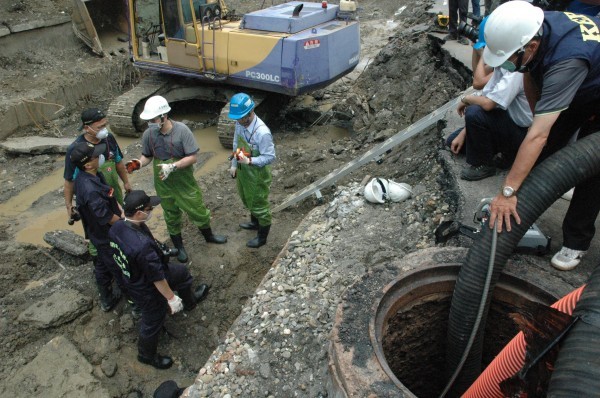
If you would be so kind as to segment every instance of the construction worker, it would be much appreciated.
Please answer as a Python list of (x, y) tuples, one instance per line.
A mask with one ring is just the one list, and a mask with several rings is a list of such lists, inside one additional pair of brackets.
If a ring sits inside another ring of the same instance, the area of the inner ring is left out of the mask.
[(467, 19), (468, 8), (469, 0), (448, 0), (449, 14), (449, 33), (443, 39), (447, 41), (452, 40), (456, 40), (462, 44), (467, 45), (470, 43), (466, 37), (460, 35), (458, 31), (458, 25), (459, 21), (466, 23)]
[(227, 237), (213, 234), (210, 224), (210, 212), (204, 204), (201, 190), (193, 175), (193, 165), (197, 162), (198, 146), (191, 131), (185, 124), (169, 119), (168, 114), (171, 109), (166, 99), (160, 96), (153, 96), (146, 101), (145, 106), (140, 118), (148, 121), (148, 129), (143, 133), (142, 142), (142, 156), (127, 163), (127, 171), (132, 172), (153, 162), (155, 188), (162, 204), (166, 226), (173, 244), (179, 250), (177, 260), (185, 264), (189, 260), (184, 247), (181, 233), (182, 227), (182, 212), (186, 213), (193, 224), (197, 226), (207, 242), (212, 243), (222, 244), (227, 242)]
[(109, 231), (110, 243), (115, 263), (121, 268), (123, 280), (129, 294), (141, 309), (141, 318), (138, 341), (138, 360), (159, 369), (166, 369), (172, 366), (173, 360), (168, 356), (162, 356), (157, 353), (158, 342), (167, 312), (174, 314), (182, 310), (191, 311), (208, 294), (209, 286), (202, 283), (192, 292), (193, 279), (184, 264), (170, 264), (168, 250), (156, 241), (146, 224), (151, 216), (153, 208), (162, 203), (159, 197), (147, 195), (143, 190), (134, 190), (126, 195), (123, 207), (125, 219), (117, 221)]
[(78, 176), (75, 181), (76, 205), (83, 224), (86, 236), (97, 249), (97, 257), (94, 263), (94, 272), (100, 297), (100, 306), (103, 311), (108, 312), (120, 300), (120, 293), (116, 291), (113, 292), (112, 283), (114, 279), (119, 287), (123, 288), (121, 273), (112, 260), (112, 254), (109, 244), (108, 232), (111, 225), (121, 218), (121, 209), (114, 195), (114, 189), (108, 185), (103, 175), (99, 170), (104, 160), (103, 155), (107, 149), (105, 144), (94, 145), (88, 142), (77, 142), (70, 150), (70, 160), (79, 170)]
[[(519, 188), (536, 163), (565, 146), (579, 129), (578, 139), (596, 131), (591, 124), (600, 117), (600, 18), (565, 12), (545, 12), (524, 1), (511, 1), (498, 7), (487, 21), (485, 35), (487, 45), (482, 56), (489, 66), (500, 66), (510, 71), (525, 72), (524, 81), (527, 97), (534, 110), (533, 122), (519, 150), (515, 161), (506, 178), (500, 193), (492, 200), (490, 226), (497, 220), (497, 231), (511, 230), (511, 216), (520, 224), (520, 219), (516, 209)], [(594, 224), (600, 210), (600, 174), (576, 186), (568, 211), (563, 222), (563, 247), (550, 261), (554, 267), (561, 270), (570, 270), (577, 266), (590, 245), (595, 233)]]
[[(114, 189), (113, 195), (121, 205), (123, 201), (123, 195), (122, 190), (119, 184), (119, 178), (122, 182), (125, 190), (130, 192), (131, 188), (123, 161), (122, 152), (114, 136), (109, 131), (107, 127), (108, 120), (104, 112), (97, 108), (90, 108), (85, 110), (81, 114), (81, 124), (78, 131), (83, 131), (68, 148), (65, 156), (64, 179), (64, 199), (69, 221), (74, 219), (73, 209), (74, 181), (79, 171), (71, 161), (70, 156), (75, 144), (88, 142), (94, 145), (104, 144), (106, 149), (103, 155), (105, 160), (100, 169), (106, 182)], [(94, 262), (97, 262), (97, 250), (91, 242), (88, 245), (89, 252)]]
[(234, 156), (232, 157), (230, 172), (232, 177), (237, 179), (237, 189), (243, 204), (251, 213), (250, 222), (240, 224), (241, 229), (258, 230), (256, 238), (247, 242), (247, 246), (251, 248), (257, 248), (266, 244), (271, 225), (272, 218), (268, 199), (272, 178), (270, 164), (276, 159), (275, 148), (270, 130), (254, 112), (255, 103), (247, 93), (237, 93), (231, 99), (228, 117), (236, 121), (233, 143)]

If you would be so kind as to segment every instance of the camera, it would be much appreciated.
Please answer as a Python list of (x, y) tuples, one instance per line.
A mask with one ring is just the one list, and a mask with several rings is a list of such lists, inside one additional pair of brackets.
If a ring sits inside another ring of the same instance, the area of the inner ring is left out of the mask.
[(166, 262), (168, 262), (170, 257), (174, 257), (178, 255), (179, 251), (177, 248), (171, 248), (164, 243), (160, 242), (157, 239), (156, 242), (162, 254), (162, 260)]
[(71, 215), (68, 221), (69, 226), (70, 225), (74, 225), (74, 223), (81, 220), (81, 217), (77, 209), (73, 208), (71, 211)]
[(479, 25), (484, 18), (481, 16), (476, 16), (469, 12), (466, 17), (472, 20), (472, 26), (465, 22), (460, 22), (457, 29), (459, 35), (467, 37), (470, 40), (475, 43), (478, 39), (479, 35), (479, 28), (478, 30)]

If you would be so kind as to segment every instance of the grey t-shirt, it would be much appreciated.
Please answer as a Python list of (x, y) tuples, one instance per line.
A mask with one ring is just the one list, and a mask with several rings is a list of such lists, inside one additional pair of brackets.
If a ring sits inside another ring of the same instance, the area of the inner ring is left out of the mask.
[(568, 108), (588, 73), (589, 69), (588, 65), (584, 60), (578, 59), (568, 59), (559, 62), (551, 66), (546, 72), (543, 77), (543, 87), (541, 87), (541, 96), (535, 107), (535, 115), (541, 115), (561, 112)]
[(171, 130), (165, 134), (160, 132), (159, 128), (149, 128), (143, 133), (142, 142), (142, 153), (146, 158), (154, 157), (161, 160), (166, 160), (175, 158), (180, 159), (195, 154), (200, 150), (190, 129), (183, 123), (171, 120), (173, 126)]

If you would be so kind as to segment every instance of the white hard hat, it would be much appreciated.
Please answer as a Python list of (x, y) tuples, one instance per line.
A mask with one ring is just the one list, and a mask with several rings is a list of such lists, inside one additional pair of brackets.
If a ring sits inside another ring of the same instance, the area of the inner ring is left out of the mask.
[(364, 187), (364, 196), (366, 200), (372, 203), (376, 203), (383, 204), (388, 197), (387, 195), (388, 189), (388, 181), (384, 179), (374, 178)]
[(164, 97), (160, 96), (153, 96), (148, 99), (145, 104), (143, 112), (139, 115), (142, 120), (151, 120), (157, 117), (168, 113), (171, 109), (167, 101)]
[(513, 0), (505, 3), (496, 8), (489, 17), (486, 23), (484, 32), (486, 47), (484, 48), (483, 57), (485, 63), (492, 67), (499, 66), (518, 50), (526, 45), (538, 32), (544, 20), (544, 13), (541, 8), (536, 7), (525, 1), (517, 0)]
[(412, 188), (409, 184), (403, 183), (397, 183), (393, 181), (389, 180), (388, 183), (388, 194), (391, 201), (395, 202), (399, 202), (407, 199), (411, 197), (413, 193)]

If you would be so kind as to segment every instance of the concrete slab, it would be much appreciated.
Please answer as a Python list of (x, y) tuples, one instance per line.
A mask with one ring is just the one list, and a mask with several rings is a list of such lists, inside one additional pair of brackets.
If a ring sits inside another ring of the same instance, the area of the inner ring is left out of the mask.
[(73, 142), (73, 138), (58, 138), (35, 136), (28, 137), (10, 138), (3, 142), (0, 142), (0, 147), (13, 154), (29, 154), (34, 155), (55, 153), (60, 154), (66, 153), (68, 146)]
[(57, 292), (48, 297), (33, 304), (20, 314), (18, 318), (19, 322), (26, 322), (31, 324), (40, 329), (45, 329), (58, 326), (73, 320), (83, 313), (89, 311), (92, 307), (92, 298), (84, 295), (73, 289), (65, 289)]
[(0, 26), (0, 37), (6, 36), (10, 34), (11, 33), (9, 29), (8, 28), (4, 26)]
[(39, 396), (50, 397), (66, 397), (107, 398), (111, 396), (98, 379), (93, 375), (93, 367), (71, 342), (62, 336), (58, 336), (42, 347), (36, 358), (5, 380), (0, 389), (0, 395), (7, 397)]
[(71, 21), (71, 17), (65, 14), (44, 19), (27, 21), (14, 23), (6, 23), (11, 33), (16, 33), (40, 28), (53, 26), (62, 24), (67, 23)]

